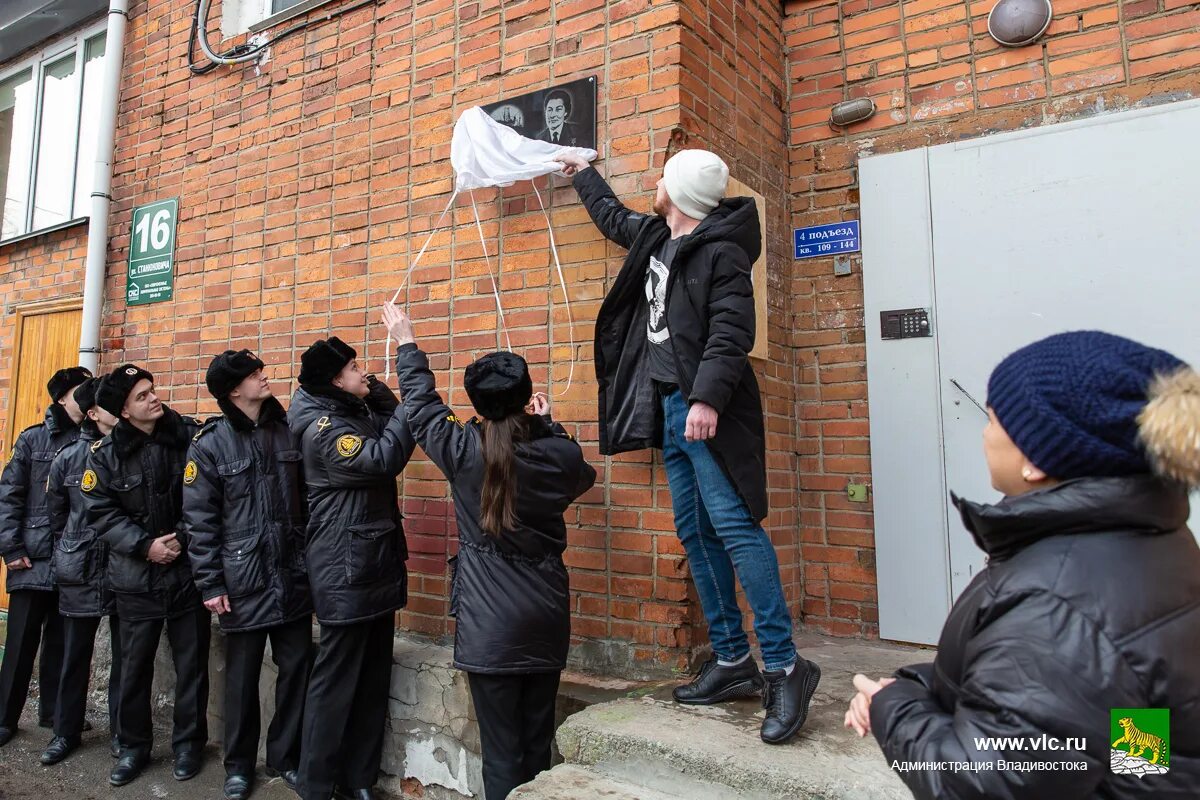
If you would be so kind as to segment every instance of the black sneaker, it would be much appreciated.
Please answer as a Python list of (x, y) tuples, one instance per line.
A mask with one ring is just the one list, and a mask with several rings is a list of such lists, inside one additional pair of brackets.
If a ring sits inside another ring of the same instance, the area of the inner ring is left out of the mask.
[(821, 676), (820, 668), (814, 663), (799, 657), (791, 675), (782, 670), (764, 673), (766, 684), (763, 699), (766, 716), (761, 727), (760, 736), (763, 741), (770, 744), (783, 744), (795, 735), (805, 723), (812, 698)]
[(764, 683), (763, 675), (753, 657), (749, 657), (739, 664), (732, 666), (721, 666), (714, 655), (703, 665), (698, 676), (688, 683), (673, 689), (673, 698), (681, 704), (708, 705), (732, 700), (760, 696)]

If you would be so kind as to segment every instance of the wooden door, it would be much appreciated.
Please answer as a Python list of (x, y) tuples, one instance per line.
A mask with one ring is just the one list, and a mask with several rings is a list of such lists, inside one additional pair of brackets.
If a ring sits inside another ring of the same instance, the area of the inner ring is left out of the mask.
[[(77, 300), (69, 303), (46, 304), (18, 309), (15, 318), (15, 330), (6, 426), (2, 451), (6, 460), (18, 435), (26, 428), (43, 420), (49, 399), (45, 385), (55, 370), (77, 364), (82, 311)], [(4, 590), (4, 582), (0, 580), (0, 609), (8, 609), (8, 597)]]

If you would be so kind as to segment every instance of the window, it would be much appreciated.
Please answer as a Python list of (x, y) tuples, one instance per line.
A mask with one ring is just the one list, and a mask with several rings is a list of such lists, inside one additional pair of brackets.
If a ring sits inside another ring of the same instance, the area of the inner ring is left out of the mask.
[(105, 44), (104, 32), (93, 27), (80, 34), (58, 42), (0, 74), (0, 185), (2, 208), (0, 219), (0, 241), (46, 229), (87, 215), (96, 145)]
[(267, 15), (269, 16), (286, 10), (304, 1), (302, 0), (268, 0), (267, 5)]

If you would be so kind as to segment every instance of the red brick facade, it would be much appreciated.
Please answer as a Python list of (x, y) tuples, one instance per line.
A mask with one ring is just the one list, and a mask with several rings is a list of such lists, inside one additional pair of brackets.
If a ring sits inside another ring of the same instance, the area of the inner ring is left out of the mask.
[[(319, 24), (272, 47), (269, 63), (191, 76), (185, 66), (192, 3), (187, 0), (138, 0), (131, 9), (119, 127), (103, 341), (105, 366), (135, 359), (153, 370), (175, 409), (203, 416), (216, 410), (201, 383), (208, 356), (229, 346), (252, 346), (273, 366), (277, 394), (290, 394), (299, 354), (313, 339), (332, 331), (365, 352), (369, 368), (382, 373), (384, 349), (377, 309), (392, 293), (448, 198), (450, 128), (461, 109), (591, 74), (598, 77), (600, 169), (632, 206), (646, 210), (667, 153), (685, 145), (714, 148), (767, 204), (769, 357), (756, 363), (767, 413), (771, 536), (779, 552), (788, 600), (809, 626), (838, 635), (875, 635), (877, 618), (871, 508), (846, 501), (849, 480), (870, 481), (860, 272), (834, 279), (830, 262), (790, 260), (790, 227), (857, 217), (856, 160), (861, 153), (903, 149), (1089, 113), (1098, 107), (1191, 94), (1197, 87), (1199, 12), (1146, 3), (1062, 2), (1044, 45), (1002, 52), (985, 35), (987, 4), (932, 0), (766, 2), (762, 0), (574, 0), (381, 2)], [(642, 675), (683, 668), (706, 636), (672, 520), (661, 460), (648, 452), (603, 460), (597, 455), (591, 323), (624, 253), (600, 239), (565, 182), (557, 178), (549, 199), (574, 313), (574, 350), (538, 204), (527, 184), (475, 195), (494, 268), (498, 260), (511, 343), (529, 358), (537, 380), (560, 391), (574, 359), (575, 382), (555, 403), (555, 415), (576, 431), (601, 475), (600, 483), (569, 516), (576, 653), (580, 663), (619, 674)], [(438, 232), (407, 293), (418, 331), (453, 407), (469, 412), (460, 372), (474, 356), (503, 344), (469, 200), (461, 199), (451, 228)], [(419, 457), (401, 478), (413, 576), (404, 627), (438, 637), (447, 633), (445, 560), (453, 549), (453, 518), (443, 480), (428, 461)], [(12, 306), (80, 292), (85, 230), (78, 228), (0, 247), (0, 377), (11, 373)], [(175, 298), (169, 303), (125, 308), (123, 272), (133, 205), (180, 197)], [(857, 95), (874, 97), (881, 109), (872, 121), (839, 136), (825, 125), (831, 104)], [(8, 386), (0, 383), (0, 414), (7, 408)]]

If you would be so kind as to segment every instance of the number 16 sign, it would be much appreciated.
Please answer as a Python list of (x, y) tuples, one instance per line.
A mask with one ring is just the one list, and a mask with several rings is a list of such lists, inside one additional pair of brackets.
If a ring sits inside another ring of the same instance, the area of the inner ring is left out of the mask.
[(175, 235), (178, 210), (178, 199), (171, 199), (136, 207), (133, 211), (126, 289), (127, 305), (138, 305), (170, 300), (173, 292), (173, 278)]

